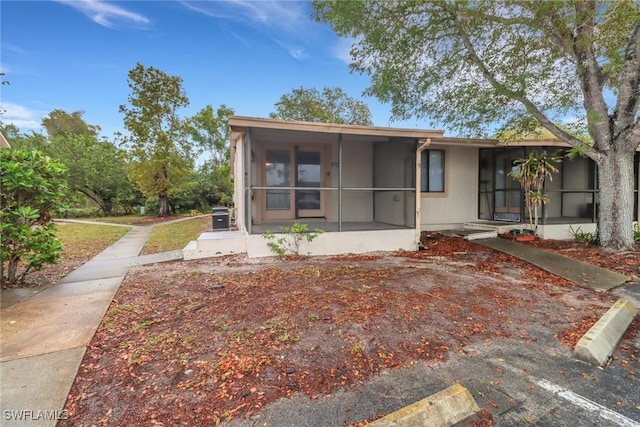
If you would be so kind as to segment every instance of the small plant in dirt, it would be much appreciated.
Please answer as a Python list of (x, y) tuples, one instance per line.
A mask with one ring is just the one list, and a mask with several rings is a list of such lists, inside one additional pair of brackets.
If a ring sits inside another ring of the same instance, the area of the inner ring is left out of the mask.
[(593, 232), (589, 232), (583, 231), (580, 226), (575, 230), (571, 225), (568, 230), (572, 236), (576, 241), (581, 242), (592, 244), (598, 244), (599, 240), (599, 235), (597, 229)]
[(352, 350), (354, 354), (359, 354), (363, 353), (366, 347), (365, 346), (361, 341), (356, 341), (358, 342), (353, 343), (351, 347), (351, 351)]
[(279, 256), (284, 256), (290, 254), (300, 256), (300, 247), (303, 241), (311, 242), (324, 232), (321, 228), (317, 228), (313, 231), (309, 231), (309, 225), (295, 222), (291, 227), (280, 227), (280, 233), (277, 234), (270, 230), (267, 230), (262, 237), (268, 241), (267, 245), (273, 253)]
[(640, 243), (640, 223), (636, 223), (635, 225), (634, 223), (634, 240), (636, 243)]

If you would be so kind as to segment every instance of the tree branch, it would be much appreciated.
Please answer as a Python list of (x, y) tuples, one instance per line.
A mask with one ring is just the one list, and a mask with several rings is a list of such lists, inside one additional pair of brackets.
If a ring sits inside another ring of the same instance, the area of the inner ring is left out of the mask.
[(619, 135), (629, 131), (632, 136), (628, 138), (622, 138), (621, 143), (624, 141), (628, 143), (625, 149), (635, 150), (640, 143), (639, 118), (633, 123), (636, 115), (640, 98), (640, 22), (635, 27), (625, 50), (625, 66), (622, 72), (618, 93), (618, 97), (617, 102), (613, 116), (614, 120), (613, 129), (614, 138), (618, 139)]
[[(575, 147), (584, 145), (583, 141), (564, 131), (547, 118), (545, 114), (523, 93), (512, 90), (499, 81), (486, 64), (479, 56), (469, 37), (464, 28), (458, 19), (457, 11), (447, 10), (456, 28), (458, 36), (461, 38), (466, 49), (473, 64), (477, 66), (483, 75), (494, 89), (521, 103), (529, 113), (533, 115), (540, 124), (551, 132), (555, 136), (561, 140)], [(593, 158), (597, 158), (600, 154), (594, 149), (590, 147), (587, 150), (587, 155)]]
[(603, 151), (611, 149), (612, 137), (607, 106), (603, 96), (602, 75), (602, 70), (598, 63), (593, 47), (593, 41), (595, 25), (594, 16), (595, 2), (583, 3), (579, 2), (575, 4), (577, 21), (587, 13), (588, 17), (584, 22), (576, 22), (576, 27), (573, 45), (578, 60), (577, 71), (583, 93), (583, 102), (587, 115), (587, 121), (596, 146)]

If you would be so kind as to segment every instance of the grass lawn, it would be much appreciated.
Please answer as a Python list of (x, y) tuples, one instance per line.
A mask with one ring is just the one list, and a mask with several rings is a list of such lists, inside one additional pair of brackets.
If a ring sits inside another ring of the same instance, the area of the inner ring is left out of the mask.
[(58, 222), (56, 236), (61, 242), (63, 250), (58, 264), (47, 264), (41, 271), (30, 271), (21, 287), (37, 287), (52, 284), (94, 257), (119, 239), (131, 229), (126, 227), (107, 225), (82, 224)]
[(58, 231), (56, 235), (60, 240), (63, 246), (62, 261), (79, 260), (77, 259), (87, 260), (92, 258), (96, 255), (119, 239), (131, 229), (128, 227), (120, 227), (105, 225), (75, 224), (67, 223), (57, 223)]
[(141, 254), (150, 254), (176, 250), (183, 249), (191, 240), (196, 240), (202, 232), (211, 231), (211, 216), (205, 216), (167, 224), (155, 225), (152, 232), (143, 249)]

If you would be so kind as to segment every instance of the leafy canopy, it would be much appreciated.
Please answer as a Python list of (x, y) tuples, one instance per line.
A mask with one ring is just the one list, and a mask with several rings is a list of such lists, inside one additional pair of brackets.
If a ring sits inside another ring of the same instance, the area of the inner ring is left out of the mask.
[[(638, 147), (640, 140), (638, 119), (639, 46), (640, 3), (632, 1), (509, 1), (483, 0), (471, 2), (457, 1), (408, 1), (392, 2), (372, 0), (350, 1), (314, 0), (315, 19), (329, 23), (338, 35), (354, 38), (351, 69), (371, 75), (372, 84), (367, 93), (392, 104), (393, 118), (405, 119), (415, 115), (463, 132), (479, 135), (491, 135), (496, 125), (505, 129), (517, 129), (524, 123), (530, 125), (532, 117), (557, 137), (574, 145), (582, 145), (581, 140), (557, 125), (569, 116), (587, 119), (589, 131), (597, 149), (607, 150), (615, 136), (605, 133), (610, 124), (628, 149)], [(617, 96), (618, 100), (606, 104), (607, 92)]]
[(129, 105), (120, 105), (120, 112), (124, 114), (124, 124), (130, 135), (124, 138), (129, 147), (130, 161), (130, 178), (147, 197), (157, 196), (160, 201), (159, 215), (166, 217), (169, 213), (168, 198), (190, 187), (190, 179), (193, 169), (194, 157), (193, 148), (187, 136), (184, 120), (179, 117), (178, 110), (188, 105), (189, 101), (182, 87), (182, 78), (175, 76), (171, 76), (154, 67), (146, 67), (139, 63), (128, 74), (128, 83), (132, 93), (128, 96)]
[(271, 118), (287, 120), (344, 124), (353, 124), (369, 126), (373, 124), (370, 110), (366, 104), (349, 96), (340, 88), (325, 87), (321, 92), (314, 88), (306, 89), (301, 87), (293, 90), (290, 94), (283, 95), (275, 105), (275, 111), (269, 114)]

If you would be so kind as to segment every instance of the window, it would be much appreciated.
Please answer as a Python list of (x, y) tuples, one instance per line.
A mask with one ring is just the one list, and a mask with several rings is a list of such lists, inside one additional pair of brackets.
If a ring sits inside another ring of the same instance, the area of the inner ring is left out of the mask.
[(445, 187), (444, 183), (445, 151), (443, 150), (426, 150), (421, 153), (422, 157), (421, 162), (421, 192), (445, 192)]

